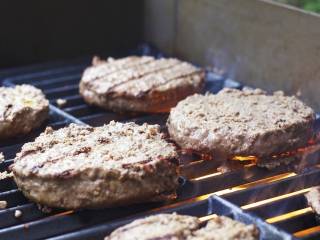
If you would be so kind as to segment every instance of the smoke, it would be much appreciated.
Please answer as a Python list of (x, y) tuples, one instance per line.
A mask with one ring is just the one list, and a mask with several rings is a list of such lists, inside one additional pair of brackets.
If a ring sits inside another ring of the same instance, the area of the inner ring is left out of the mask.
[(237, 79), (237, 74), (240, 67), (240, 63), (241, 64), (246, 60), (241, 56), (236, 56), (235, 59), (231, 58), (232, 54), (226, 49), (208, 49), (205, 55), (205, 59), (206, 61), (215, 72), (221, 73), (225, 74), (228, 78), (235, 79)]

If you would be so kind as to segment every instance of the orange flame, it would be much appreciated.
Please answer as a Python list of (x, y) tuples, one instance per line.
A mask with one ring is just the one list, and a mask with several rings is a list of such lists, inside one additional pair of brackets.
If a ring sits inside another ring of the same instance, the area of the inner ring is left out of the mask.
[[(290, 151), (281, 153), (279, 154), (272, 155), (271, 158), (275, 159), (276, 158), (285, 158), (297, 155), (299, 153), (303, 153), (308, 151), (309, 147), (314, 145), (317, 144), (318, 140), (317, 142), (316, 139), (310, 139), (308, 142), (307, 146), (299, 148), (295, 150)], [(231, 158), (231, 160), (238, 161), (250, 161), (256, 163), (256, 162), (261, 159), (259, 157), (250, 155), (251, 156), (235, 156)]]
[(299, 231), (294, 233), (294, 236), (300, 238), (304, 237), (317, 232), (320, 232), (320, 226), (314, 226), (316, 227), (312, 227), (304, 230)]
[(257, 162), (258, 158), (259, 157), (253, 156), (235, 156), (230, 160), (239, 161), (248, 161)]

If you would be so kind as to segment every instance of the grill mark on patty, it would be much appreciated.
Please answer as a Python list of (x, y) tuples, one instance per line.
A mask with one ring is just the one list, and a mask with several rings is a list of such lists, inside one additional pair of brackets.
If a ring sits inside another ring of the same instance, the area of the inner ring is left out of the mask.
[(122, 164), (122, 166), (123, 168), (128, 169), (134, 167), (136, 167), (137, 164), (146, 164), (153, 161), (151, 158), (149, 159), (144, 160), (137, 162), (132, 163), (128, 163)]
[[(124, 69), (117, 72), (111, 74), (99, 79), (100, 91), (101, 91), (107, 94), (112, 93), (113, 89), (123, 84), (143, 78), (147, 76), (152, 76), (155, 74), (174, 67), (182, 63), (175, 59), (159, 59), (154, 61), (153, 61), (143, 65), (133, 67), (133, 68)], [(101, 90), (101, 86), (102, 88), (104, 90)]]
[(48, 159), (45, 161), (37, 165), (34, 165), (31, 170), (31, 173), (35, 174), (36, 172), (47, 164), (49, 163), (53, 164), (57, 162), (63, 158), (61, 157), (56, 157), (58, 158)]
[(11, 112), (13, 105), (11, 104), (7, 104), (5, 107), (4, 111), (3, 112), (3, 119), (6, 119), (11, 113)]
[(75, 151), (73, 155), (75, 156), (80, 154), (83, 153), (87, 154), (88, 153), (91, 151), (91, 147), (83, 147)]
[[(150, 170), (153, 170), (153, 163), (166, 165), (167, 160), (175, 156), (175, 152), (173, 145), (168, 145), (163, 139), (161, 134), (158, 130), (157, 126), (147, 125), (139, 126), (132, 123), (123, 124), (112, 122), (110, 124), (103, 127), (84, 129), (84, 127), (72, 124), (68, 127), (51, 132), (51, 134), (42, 134), (32, 143), (25, 144), (15, 161), (15, 165), (27, 165), (31, 168), (38, 164), (36, 168), (41, 169), (41, 175), (46, 174), (51, 176), (53, 172), (61, 173), (65, 169), (73, 168), (77, 169), (83, 166), (95, 166), (98, 164), (105, 165), (109, 167), (116, 167), (119, 169), (130, 168), (136, 167), (144, 171), (143, 164), (150, 165)], [(147, 138), (151, 145), (151, 149), (142, 146), (140, 147), (134, 143)], [(163, 160), (157, 157), (158, 152), (154, 153), (154, 148), (163, 146), (164, 154)], [(115, 149), (117, 140), (121, 145), (118, 150)], [(52, 160), (61, 156), (61, 161)], [(33, 162), (24, 158), (35, 158)], [(155, 145), (154, 141), (158, 141), (159, 145)], [(37, 154), (42, 157), (32, 157)], [(24, 172), (28, 171), (23, 166)], [(142, 154), (138, 154), (140, 150)], [(55, 144), (52, 144), (53, 140)], [(108, 161), (104, 159), (106, 157)], [(132, 157), (132, 159), (127, 158)]]
[(21, 152), (20, 153), (18, 157), (20, 159), (21, 159), (26, 156), (32, 154), (34, 154), (38, 152), (42, 151), (43, 148), (41, 146), (37, 145), (37, 146), (30, 147), (29, 149), (25, 149)]
[(123, 58), (109, 62), (102, 63), (98, 65), (94, 65), (88, 68), (83, 75), (83, 80), (86, 82), (90, 82), (97, 81), (104, 78), (109, 75), (120, 71), (134, 67), (140, 66), (154, 61), (156, 60), (152, 57), (125, 57), (127, 58)]
[[(131, 81), (125, 82), (114, 87), (111, 93), (115, 94), (119, 92), (130, 95), (138, 97), (142, 96), (146, 93), (158, 87), (166, 84), (170, 82), (175, 80), (192, 76), (197, 74), (201, 74), (202, 70), (198, 69), (187, 63), (181, 62), (170, 68), (164, 69), (160, 71), (149, 74), (136, 79), (132, 79)], [(137, 89), (137, 93), (133, 92)], [(128, 92), (131, 91), (131, 93)]]
[(73, 175), (74, 170), (69, 169), (71, 170), (66, 170), (59, 174), (57, 177), (59, 177), (63, 179), (66, 179), (72, 177)]
[(153, 86), (149, 89), (145, 91), (140, 91), (138, 95), (136, 96), (141, 97), (150, 92), (153, 91), (158, 88), (167, 84), (171, 82), (173, 82), (177, 80), (183, 79), (197, 75), (201, 74), (201, 72), (203, 71), (199, 70), (194, 72), (193, 73), (182, 76), (176, 77), (178, 78), (168, 79), (168, 81), (161, 83), (157, 85)]

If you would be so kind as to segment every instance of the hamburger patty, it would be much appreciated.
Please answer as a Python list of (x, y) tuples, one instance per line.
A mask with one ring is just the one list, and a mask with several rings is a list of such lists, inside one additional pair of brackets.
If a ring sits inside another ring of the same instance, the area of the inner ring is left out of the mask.
[(28, 85), (22, 85), (20, 86), (15, 86), (14, 88), (4, 87), (0, 87), (0, 139), (4, 139), (21, 135), (24, 135), (28, 133), (32, 130), (38, 127), (48, 118), (49, 110), (49, 103), (42, 92), (38, 89), (32, 86)]
[(179, 103), (170, 113), (167, 124), (170, 136), (183, 148), (213, 155), (223, 159), (236, 156), (256, 156), (262, 159), (281, 153), (296, 149), (307, 144), (308, 140), (312, 137), (315, 118), (315, 114), (312, 109), (293, 96), (284, 96), (283, 92), (276, 92), (272, 95), (268, 95), (263, 91), (259, 89), (254, 90), (244, 89), (243, 91), (235, 89), (224, 89), (215, 95), (211, 94), (201, 95), (196, 94), (187, 98)]
[(177, 155), (174, 145), (165, 141), (163, 135), (159, 131), (159, 125), (137, 125), (133, 123), (119, 123), (113, 121), (107, 125), (97, 128), (72, 124), (68, 127), (53, 131), (50, 127), (33, 142), (25, 144), (15, 158), (12, 169), (17, 185), (28, 198), (46, 206), (71, 209), (84, 208), (109, 207), (149, 201), (160, 198), (163, 194), (174, 193), (178, 185), (177, 168), (176, 161)]
[(316, 214), (320, 215), (320, 186), (315, 186), (317, 187), (312, 187), (309, 192), (305, 194), (306, 199), (307, 199), (308, 204), (313, 210)]
[(177, 102), (194, 93), (200, 92), (204, 84), (204, 72), (200, 69), (186, 62), (171, 58), (166, 58), (156, 59), (152, 57), (145, 56), (141, 57), (133, 56), (128, 57), (116, 60), (110, 58), (106, 61), (101, 60), (96, 57), (93, 60), (93, 65), (84, 71), (80, 84), (80, 93), (88, 104), (96, 105), (105, 109), (121, 112), (131, 111), (142, 112), (158, 112), (169, 111), (169, 109), (177, 104)]
[(143, 219), (136, 220), (131, 223), (117, 229), (104, 239), (107, 240), (157, 240), (161, 239), (184, 240), (235, 240), (233, 239), (242, 240), (257, 240), (259, 235), (257, 228), (253, 225), (246, 225), (240, 222), (235, 221), (227, 217), (221, 216), (215, 216), (206, 223), (202, 223), (197, 217), (173, 214), (160, 214), (147, 217)]

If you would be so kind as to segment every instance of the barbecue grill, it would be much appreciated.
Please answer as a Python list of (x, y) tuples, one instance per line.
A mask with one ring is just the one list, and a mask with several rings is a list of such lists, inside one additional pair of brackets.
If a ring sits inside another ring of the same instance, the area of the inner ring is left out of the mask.
[[(8, 204), (7, 208), (0, 210), (0, 239), (101, 239), (117, 227), (127, 223), (139, 217), (162, 212), (174, 212), (198, 216), (204, 221), (208, 220), (212, 214), (226, 215), (246, 223), (254, 223), (259, 227), (261, 234), (261, 239), (320, 239), (320, 229), (315, 215), (307, 205), (303, 195), (313, 186), (320, 184), (320, 170), (318, 145), (313, 144), (291, 157), (299, 158), (288, 165), (283, 165), (272, 170), (257, 167), (253, 162), (249, 161), (242, 162), (236, 161), (237, 167), (230, 167), (227, 172), (218, 172), (215, 161), (206, 160), (197, 155), (183, 157), (181, 161), (181, 175), (177, 201), (166, 203), (150, 203), (111, 209), (68, 211), (57, 209), (42, 212), (36, 204), (27, 200), (17, 188), (12, 178), (7, 178), (0, 181), (0, 200), (5, 200)], [(2, 78), (4, 85), (9, 86), (26, 83), (31, 84), (43, 90), (50, 102), (50, 117), (46, 125), (28, 136), (0, 143), (0, 152), (4, 153), (6, 160), (0, 164), (0, 171), (7, 170), (12, 163), (15, 155), (24, 143), (34, 139), (48, 125), (56, 129), (66, 126), (70, 123), (87, 124), (93, 126), (99, 126), (112, 120), (142, 122), (161, 125), (164, 132), (167, 114), (146, 114), (126, 115), (109, 112), (87, 105), (78, 94), (78, 84), (82, 73), (85, 67), (90, 64), (90, 59), (82, 59), (74, 61), (41, 65), (11, 70), (3, 73)], [(241, 84), (209, 69), (206, 74), (206, 91), (216, 92), (225, 87), (243, 88)], [(164, 55), (145, 44), (125, 55), (150, 55), (160, 57)], [(68, 101), (63, 107), (57, 107), (56, 100), (60, 98)], [(14, 217), (15, 210), (20, 210), (23, 215), (18, 218)], [(314, 131), (318, 132), (320, 124), (318, 120)]]

